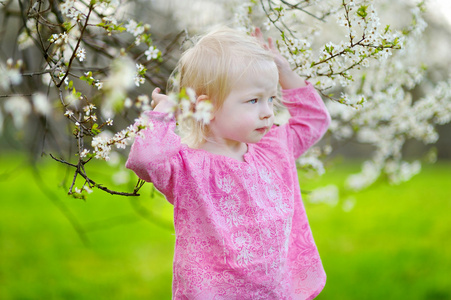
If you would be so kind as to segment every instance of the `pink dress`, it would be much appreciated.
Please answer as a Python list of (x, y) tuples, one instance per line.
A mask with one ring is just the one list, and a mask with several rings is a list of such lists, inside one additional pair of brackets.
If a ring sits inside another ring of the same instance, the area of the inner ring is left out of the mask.
[(323, 136), (329, 125), (330, 117), (321, 99), (310, 83), (307, 87), (283, 91), (284, 102), (292, 116), (287, 125), (273, 127), (258, 144), (249, 144), (243, 162), (224, 156), (212, 154), (203, 150), (190, 148), (180, 142), (180, 138), (174, 132), (175, 120), (166, 121), (164, 114), (155, 112), (147, 113), (155, 129), (146, 131), (144, 139), (137, 137), (132, 147), (126, 166), (134, 171), (141, 178), (152, 183), (174, 206), (174, 222), (176, 238), (173, 268), (173, 299), (312, 299), (318, 295), (325, 285), (326, 277), (311, 231), (301, 197), (295, 160)]

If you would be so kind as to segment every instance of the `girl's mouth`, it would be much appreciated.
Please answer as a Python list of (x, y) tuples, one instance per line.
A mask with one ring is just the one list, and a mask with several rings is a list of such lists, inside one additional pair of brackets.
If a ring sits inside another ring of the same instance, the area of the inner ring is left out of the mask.
[(260, 133), (265, 133), (267, 131), (268, 127), (260, 127), (262, 128), (257, 128), (256, 131)]

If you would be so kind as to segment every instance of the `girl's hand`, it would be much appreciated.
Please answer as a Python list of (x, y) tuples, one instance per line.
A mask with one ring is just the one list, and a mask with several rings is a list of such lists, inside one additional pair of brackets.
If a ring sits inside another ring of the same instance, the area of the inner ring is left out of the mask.
[(278, 68), (279, 72), (287, 71), (291, 69), (290, 65), (287, 60), (283, 57), (275, 46), (271, 37), (268, 37), (267, 42), (266, 42), (264, 38), (261, 30), (257, 27), (252, 35), (252, 36), (256, 37), (260, 44), (266, 49), (272, 52), (274, 56), (274, 60)]
[(272, 52), (274, 57), (274, 61), (277, 66), (279, 74), (279, 82), (283, 90), (284, 89), (293, 89), (301, 87), (306, 86), (305, 80), (300, 77), (297, 73), (292, 70), (290, 65), (286, 58), (281, 55), (276, 46), (275, 46), (271, 37), (268, 38), (266, 42), (260, 29), (258, 26), (252, 36), (256, 37), (262, 46)]
[(167, 113), (171, 111), (174, 105), (174, 104), (167, 95), (163, 94), (160, 94), (160, 88), (155, 88), (152, 93), (152, 97), (151, 106), (154, 111)]

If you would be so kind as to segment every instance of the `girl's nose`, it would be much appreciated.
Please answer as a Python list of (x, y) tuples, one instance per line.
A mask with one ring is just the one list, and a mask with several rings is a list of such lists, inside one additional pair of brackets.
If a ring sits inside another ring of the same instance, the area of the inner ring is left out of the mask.
[(260, 111), (260, 118), (262, 119), (266, 119), (272, 117), (273, 113), (273, 108), (272, 103), (263, 103), (261, 108)]

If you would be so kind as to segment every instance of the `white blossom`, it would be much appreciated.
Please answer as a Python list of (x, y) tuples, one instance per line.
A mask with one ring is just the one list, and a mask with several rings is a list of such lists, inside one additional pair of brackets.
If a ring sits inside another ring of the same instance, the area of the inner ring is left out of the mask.
[(155, 47), (154, 46), (150, 46), (148, 50), (146, 50), (144, 54), (146, 55), (148, 61), (152, 60), (153, 59), (157, 59), (160, 51)]
[(135, 136), (144, 129), (153, 130), (153, 125), (148, 121), (147, 117), (143, 116), (135, 120), (135, 124), (131, 125), (124, 129), (116, 133), (111, 137), (104, 131), (100, 134), (92, 138), (91, 146), (93, 147), (93, 153), (96, 159), (101, 159), (106, 161), (110, 161), (110, 154), (112, 150), (113, 144), (118, 149), (125, 149), (130, 143)]
[(74, 114), (75, 113), (71, 110), (65, 110), (67, 111), (63, 114), (68, 117), (72, 117)]
[(323, 164), (321, 160), (315, 155), (305, 155), (300, 157), (297, 161), (298, 164), (300, 168), (305, 169), (310, 169), (312, 170), (319, 175), (321, 175), (325, 173), (325, 169)]
[(272, 23), (270, 22), (272, 21), (268, 20), (264, 22), (263, 25), (264, 30), (269, 31), (271, 28)]
[(120, 58), (113, 61), (112, 67), (112, 71), (107, 78), (103, 81), (103, 85), (102, 90), (105, 90), (105, 95), (104, 99), (101, 113), (104, 118), (112, 118), (115, 114), (115, 108), (117, 108), (119, 103), (122, 103), (127, 96), (127, 91), (132, 88), (135, 84), (134, 78), (136, 73), (135, 63), (131, 59), (127, 58)]
[(381, 172), (380, 165), (372, 161), (368, 161), (363, 164), (362, 171), (359, 173), (351, 175), (347, 178), (346, 183), (347, 187), (352, 190), (358, 191), (363, 189), (367, 187), (373, 183), (379, 176)]
[(112, 178), (113, 178), (114, 183), (117, 185), (125, 184), (129, 182), (130, 180), (130, 176), (129, 172), (125, 171), (126, 170), (121, 170), (121, 171), (114, 173)]
[(86, 185), (84, 185), (83, 188), (88, 194), (91, 194), (93, 192), (91, 188), (90, 188)]
[(342, 207), (343, 211), (348, 212), (349, 212), (355, 207), (356, 203), (356, 199), (353, 197), (349, 197), (343, 201)]
[(18, 129), (22, 129), (28, 116), (31, 112), (32, 108), (28, 100), (21, 96), (15, 96), (6, 100), (4, 104), (4, 108), (5, 112), (11, 115), (13, 119), (14, 126)]
[(124, 107), (126, 108), (130, 108), (133, 104), (132, 100), (131, 99), (127, 97), (124, 101)]
[(1, 61), (0, 64), (0, 88), (6, 89), (11, 85), (19, 85), (22, 81), (22, 76), (19, 70), (22, 64), (22, 60), (18, 60), (15, 64), (11, 58), (7, 60), (6, 67)]
[(66, 1), (60, 4), (60, 8), (61, 12), (62, 13), (66, 15), (70, 12), (71, 9), (73, 9), (75, 2), (74, 0), (66, 0)]
[(86, 56), (86, 50), (84, 48), (80, 46), (77, 50), (76, 55), (76, 57), (80, 60), (78, 61), (83, 62), (85, 60)]
[(210, 101), (200, 101), (196, 106), (195, 111), (193, 115), (194, 119), (201, 122), (205, 124), (209, 123), (211, 119), (213, 106)]
[(88, 155), (90, 151), (86, 149), (85, 149), (80, 153), (80, 157), (83, 158), (87, 156), (87, 153)]
[(136, 107), (141, 108), (144, 110), (143, 106), (148, 106), (150, 102), (149, 96), (145, 94), (141, 94), (143, 95), (139, 95), (136, 100)]
[(36, 112), (44, 116), (47, 116), (51, 114), (52, 108), (49, 100), (48, 97), (41, 93), (35, 93), (37, 94), (33, 94), (32, 98), (33, 106)]
[(145, 83), (145, 78), (139, 75), (135, 75), (134, 80), (136, 86), (139, 87), (140, 85)]
[(118, 25), (118, 22), (116, 18), (112, 15), (111, 16), (107, 16), (102, 19), (105, 23), (110, 23), (114, 25)]
[(17, 43), (19, 48), (19, 50), (24, 50), (34, 45), (33, 39), (32, 38), (25, 29), (18, 37), (17, 39)]
[(97, 81), (94, 85), (96, 86), (98, 90), (101, 90), (103, 87), (103, 82)]
[(109, 77), (105, 80), (105, 84), (104, 84), (107, 88), (119, 91), (120, 90), (126, 90), (130, 88), (134, 85), (134, 75), (136, 72), (135, 66), (131, 60), (127, 58), (122, 58), (114, 61), (113, 63), (112, 72)]
[(138, 73), (142, 72), (145, 68), (145, 66), (141, 64), (136, 64), (136, 68)]
[(128, 24), (125, 25), (126, 31), (134, 35), (135, 37), (143, 33), (144, 31), (144, 27), (141, 25), (137, 23), (133, 20), (129, 20)]
[(110, 20), (110, 22), (116, 25), (117, 25), (116, 19), (109, 15), (113, 15), (118, 12), (117, 11), (120, 4), (120, 0), (112, 0), (108, 1), (97, 1), (95, 4), (96, 11), (97, 11), (102, 15), (108, 16), (103, 19), (105, 19), (112, 18), (116, 23)]
[(319, 203), (323, 203), (327, 204), (331, 206), (335, 206), (338, 204), (339, 198), (339, 191), (337, 186), (335, 185), (328, 185), (326, 186), (314, 189), (309, 195), (308, 200), (309, 198), (309, 202), (317, 204)]

